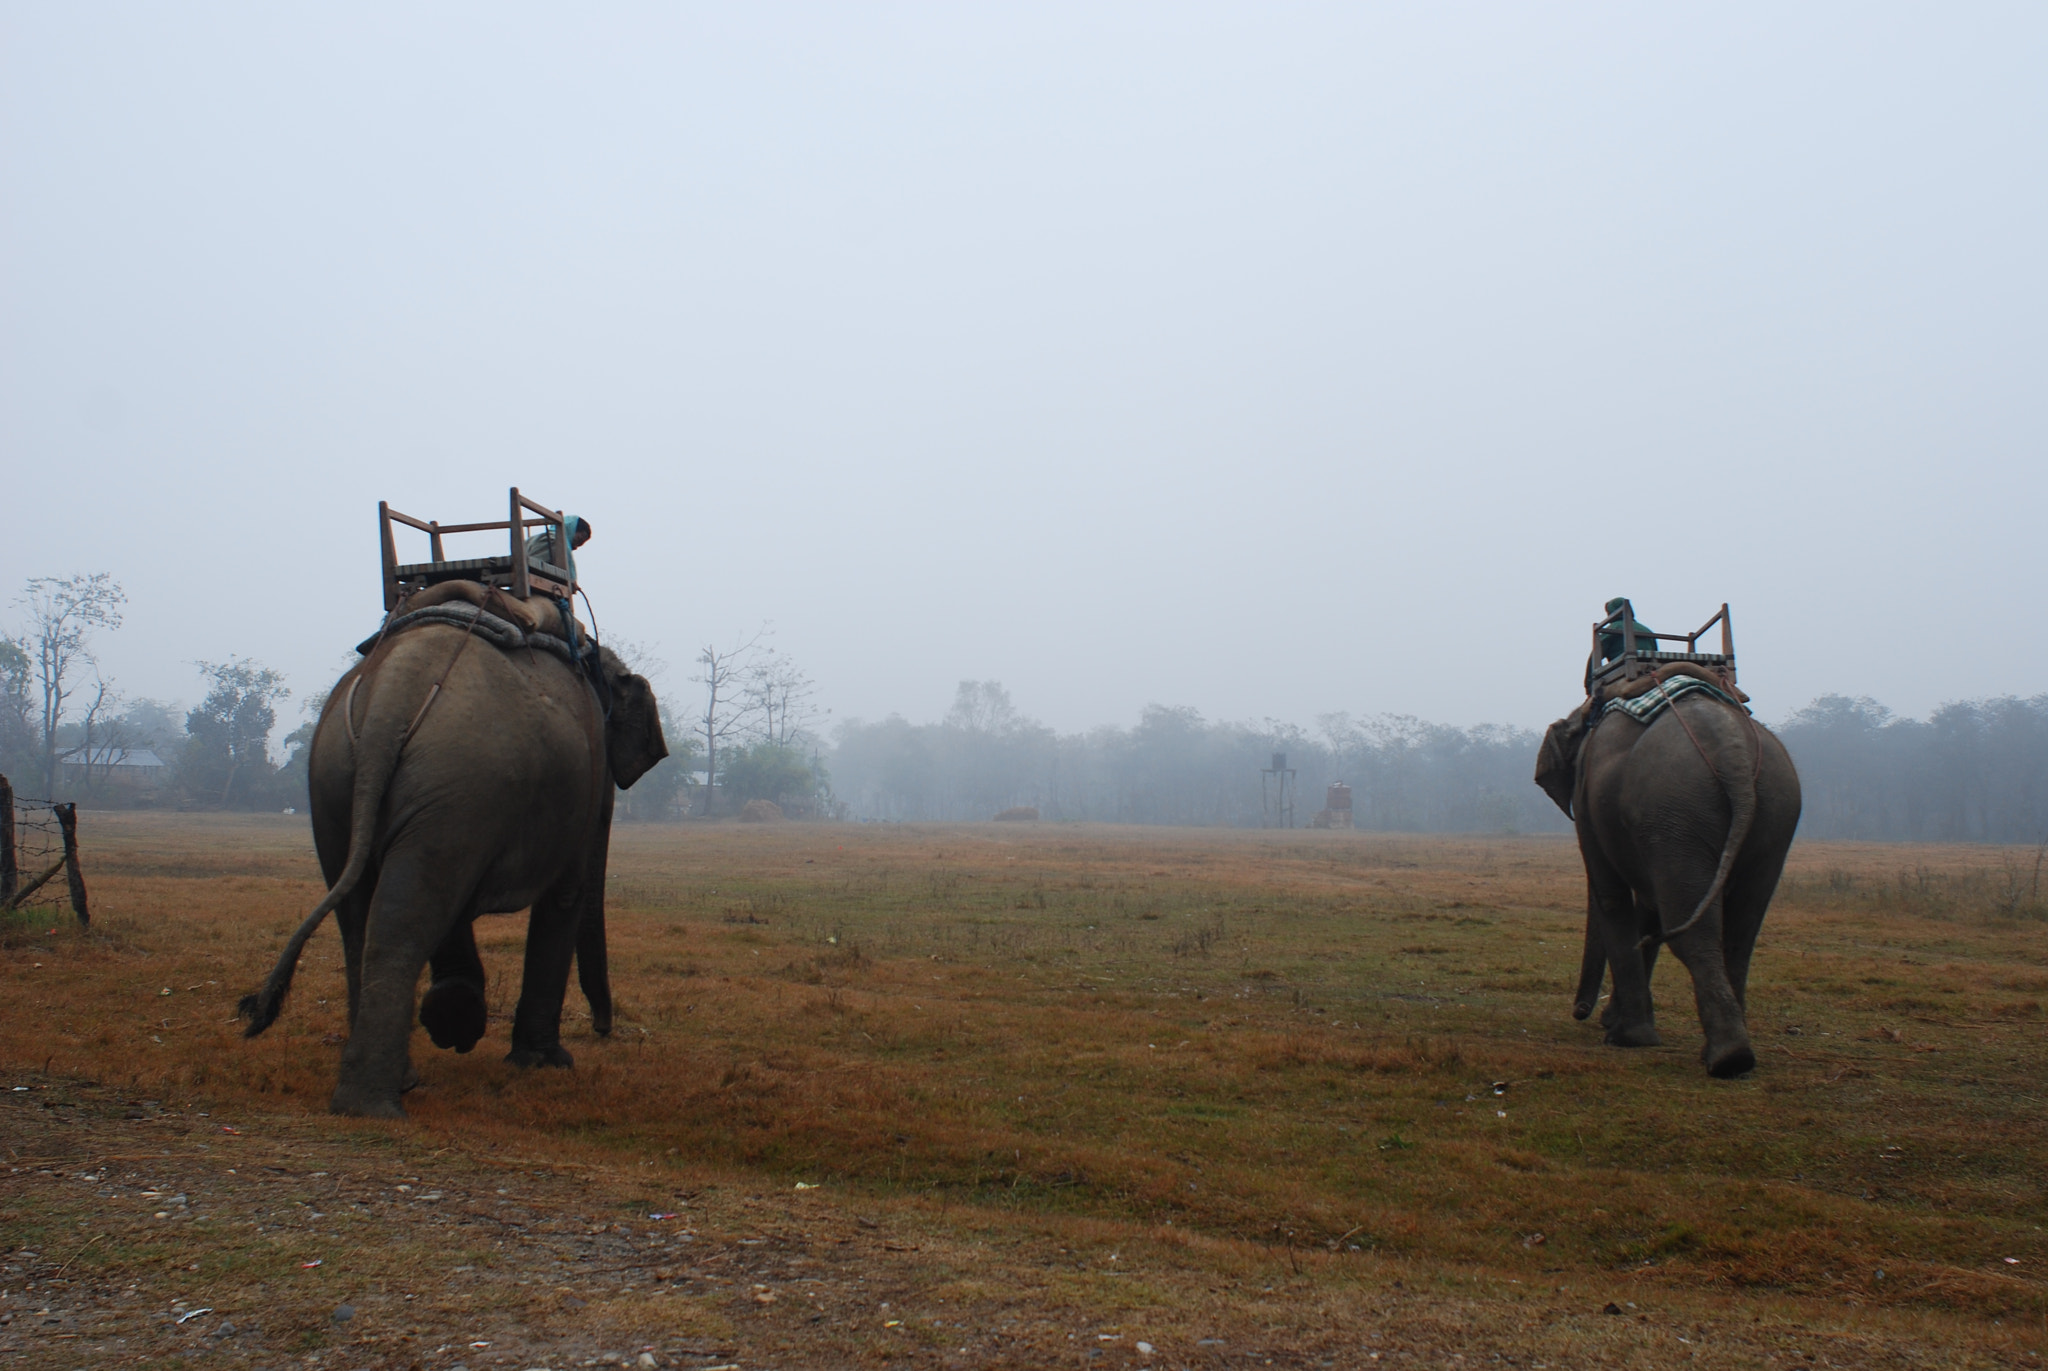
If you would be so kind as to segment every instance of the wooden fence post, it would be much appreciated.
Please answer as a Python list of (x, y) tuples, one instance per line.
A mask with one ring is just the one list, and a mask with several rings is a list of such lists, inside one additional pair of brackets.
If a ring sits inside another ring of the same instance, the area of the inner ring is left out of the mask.
[(0, 908), (12, 901), (19, 882), (13, 789), (5, 775), (0, 775)]
[(52, 806), (62, 832), (64, 860), (71, 905), (82, 927), (90, 925), (86, 889), (79, 865), (76, 835), (76, 815), (75, 804), (66, 802)]

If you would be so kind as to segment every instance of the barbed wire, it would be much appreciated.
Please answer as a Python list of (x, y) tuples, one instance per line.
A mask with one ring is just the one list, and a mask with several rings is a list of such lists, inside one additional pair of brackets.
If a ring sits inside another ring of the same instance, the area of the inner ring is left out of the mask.
[(76, 807), (72, 803), (16, 795), (5, 777), (0, 775), (0, 914), (28, 909), (59, 907), (68, 902), (82, 925), (89, 922), (86, 891), (79, 865), (76, 832)]

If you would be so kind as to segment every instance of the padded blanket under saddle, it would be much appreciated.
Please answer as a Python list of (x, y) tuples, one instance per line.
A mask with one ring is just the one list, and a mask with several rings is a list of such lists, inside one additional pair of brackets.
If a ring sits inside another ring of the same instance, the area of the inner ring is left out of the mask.
[(573, 664), (593, 643), (581, 624), (552, 601), (536, 597), (522, 601), (475, 582), (453, 581), (427, 588), (400, 604), (401, 611), (376, 633), (356, 646), (359, 654), (367, 655), (381, 640), (406, 627), (432, 623), (467, 629), (505, 651), (528, 648), (544, 651)]
[(1676, 675), (1631, 698), (1610, 700), (1602, 707), (1602, 716), (1620, 711), (1640, 723), (1648, 724), (1685, 694), (1701, 691), (1739, 708), (1744, 707), (1726, 691), (1709, 682), (1691, 675)]

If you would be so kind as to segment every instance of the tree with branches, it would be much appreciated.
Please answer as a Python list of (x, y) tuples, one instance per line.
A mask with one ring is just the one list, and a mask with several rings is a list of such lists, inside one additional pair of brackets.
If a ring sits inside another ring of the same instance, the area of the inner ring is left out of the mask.
[(703, 813), (708, 817), (714, 812), (714, 790), (718, 776), (718, 753), (721, 745), (745, 736), (758, 718), (759, 704), (746, 693), (761, 643), (769, 631), (765, 628), (723, 650), (707, 643), (697, 657), (699, 672), (690, 679), (706, 688), (704, 706), (693, 731), (704, 743), (709, 783), (705, 788)]
[(246, 777), (267, 778), (271, 773), (267, 742), (276, 722), (276, 704), (291, 694), (281, 674), (249, 659), (231, 659), (224, 663), (197, 663), (202, 673), (212, 684), (208, 696), (187, 715), (188, 742), (183, 765), (187, 786), (211, 792), (216, 780), (219, 786), (217, 804), (228, 805), (238, 780), (244, 780), (244, 792), (251, 791)]
[(796, 748), (811, 736), (811, 725), (830, 711), (818, 709), (815, 699), (815, 682), (785, 654), (772, 647), (762, 649), (749, 668), (742, 692), (752, 709), (755, 734), (759, 740), (777, 748)]
[(107, 702), (107, 685), (100, 677), (89, 646), (95, 631), (119, 629), (126, 597), (123, 588), (106, 572), (31, 578), (18, 602), (28, 612), (29, 632), (15, 646), (31, 660), (37, 707), (39, 761), (44, 795), (57, 793), (58, 730), (69, 720), (71, 698), (80, 691), (79, 675), (90, 667), (97, 685), (95, 711)]

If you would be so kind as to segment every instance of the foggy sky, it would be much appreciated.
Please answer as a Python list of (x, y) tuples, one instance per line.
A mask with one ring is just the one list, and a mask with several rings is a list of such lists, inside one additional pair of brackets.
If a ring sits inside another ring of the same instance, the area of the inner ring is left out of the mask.
[(104, 667), (128, 694), (196, 699), (195, 660), (246, 654), (287, 672), (300, 698), (327, 685), (379, 619), (375, 501), (443, 521), (502, 518), (507, 484), (589, 517), (597, 536), (578, 559), (604, 634), (655, 650), (682, 699), (695, 650), (771, 623), (839, 717), (938, 716), (963, 677), (1005, 681), (1020, 709), (1064, 729), (1129, 720), (1154, 700), (1234, 720), (1400, 710), (1451, 723), (1542, 723), (1575, 703), (1591, 619), (1619, 592), (1657, 629), (1691, 627), (1732, 601), (1745, 684), (1768, 719), (1836, 690), (1919, 713), (1947, 698), (2048, 690), (2041, 521), (2048, 484), (2048, 179), (2042, 175), (2048, 12), (2037, 6), (957, 5), (0, 7), (0, 597), (32, 575), (109, 570), (129, 589), (129, 625), (99, 642)]

